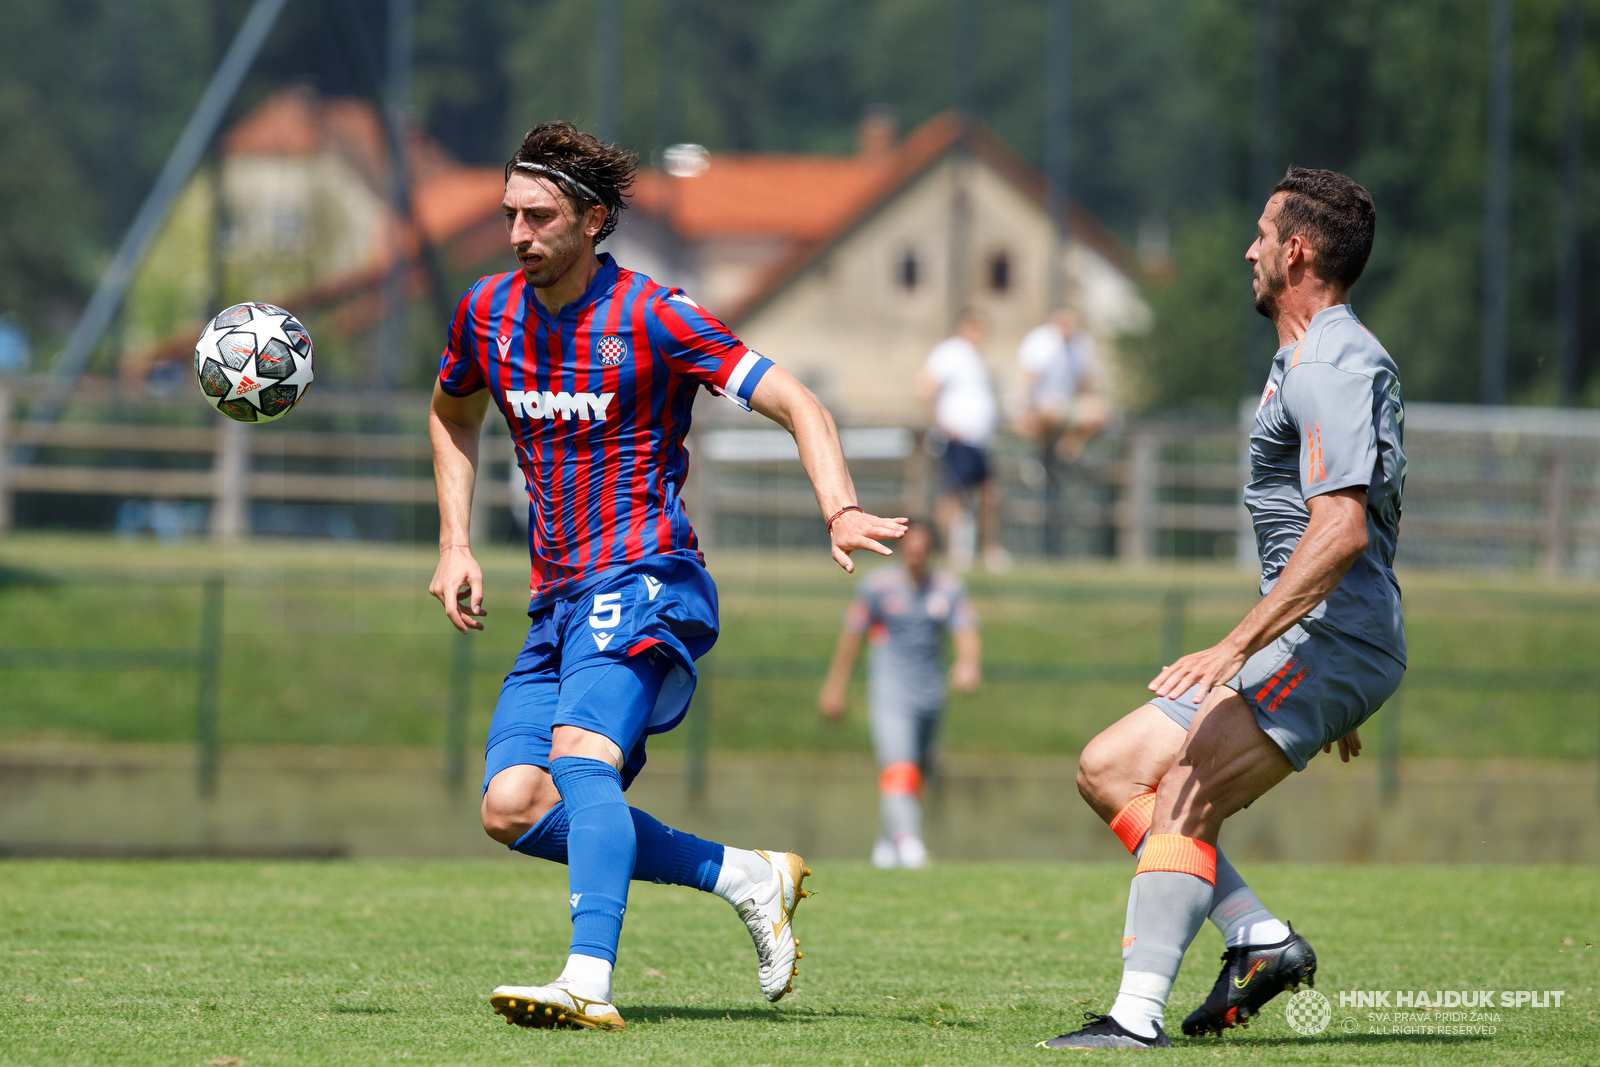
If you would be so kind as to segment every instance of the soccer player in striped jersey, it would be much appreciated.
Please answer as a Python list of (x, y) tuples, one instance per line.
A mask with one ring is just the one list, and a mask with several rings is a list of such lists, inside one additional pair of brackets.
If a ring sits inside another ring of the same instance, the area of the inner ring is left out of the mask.
[(487, 834), (516, 851), (568, 864), (573, 939), (562, 975), (544, 986), (500, 986), (490, 995), (493, 1009), (518, 1025), (623, 1029), (612, 999), (612, 976), (630, 879), (694, 886), (733, 903), (755, 940), (762, 991), (774, 1002), (787, 992), (800, 954), (791, 923), (806, 871), (799, 855), (725, 847), (664, 826), (626, 803), (622, 794), (646, 762), (645, 739), (682, 721), (695, 686), (695, 660), (710, 649), (718, 633), (717, 595), (680, 496), (690, 460), (683, 444), (696, 394), (702, 387), (775, 421), (793, 434), (828, 529), (834, 559), (848, 572), (856, 549), (891, 554), (877, 539), (902, 537), (906, 520), (872, 516), (859, 509), (833, 421), (823, 405), (790, 374), (745, 346), (693, 300), (594, 251), (617, 224), (637, 164), (633, 156), (561, 121), (534, 127), (507, 165), (503, 211), (520, 270), (481, 279), (463, 296), (450, 327), (429, 414), (440, 515), (440, 560), (430, 588), (458, 630), (483, 629), (483, 578), (467, 539), (480, 429), (491, 401), (507, 421), (528, 487), (531, 570), (530, 634), (501, 690), (488, 737), (481, 818)]

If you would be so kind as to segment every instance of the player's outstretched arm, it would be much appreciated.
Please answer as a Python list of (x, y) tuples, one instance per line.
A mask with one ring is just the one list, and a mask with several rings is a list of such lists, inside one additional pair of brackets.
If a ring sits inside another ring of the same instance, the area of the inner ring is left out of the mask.
[(480, 430), (488, 405), (488, 391), (482, 390), (461, 398), (450, 396), (436, 382), (430, 407), (429, 430), (440, 519), (440, 560), (428, 591), (440, 600), (451, 623), (464, 634), (470, 629), (482, 630), (484, 625), (475, 618), (484, 616), (482, 570), (471, 554), (469, 537), (471, 506), (477, 466)]
[(955, 631), (952, 635), (955, 657), (949, 672), (950, 685), (955, 689), (966, 692), (975, 691), (981, 683), (981, 642), (977, 628), (973, 628)]
[(774, 365), (763, 375), (751, 398), (751, 407), (792, 433), (825, 520), (837, 516), (831, 525), (832, 556), (846, 572), (853, 573), (852, 551), (866, 549), (885, 556), (893, 553), (875, 538), (898, 539), (906, 534), (906, 517), (884, 519), (858, 510), (840, 511), (857, 506), (856, 496), (833, 418), (815, 395), (786, 370)]
[(1208, 649), (1192, 653), (1165, 667), (1147, 687), (1162, 697), (1176, 698), (1195, 685), (1201, 686), (1194, 702), (1201, 703), (1211, 688), (1231, 680), (1249, 657), (1281, 635), (1330, 595), (1367, 546), (1365, 489), (1348, 488), (1314, 496), (1307, 501), (1309, 524), (1274, 587), (1224, 640)]
[(862, 634), (846, 628), (841, 633), (825, 680), (818, 699), (818, 707), (823, 716), (830, 719), (838, 719), (846, 709), (848, 700), (848, 684), (862, 641)]

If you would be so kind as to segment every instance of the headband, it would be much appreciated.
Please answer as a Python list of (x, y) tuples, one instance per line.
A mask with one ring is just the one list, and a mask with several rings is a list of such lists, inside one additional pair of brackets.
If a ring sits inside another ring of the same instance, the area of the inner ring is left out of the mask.
[(562, 180), (574, 187), (592, 201), (602, 203), (602, 199), (588, 186), (562, 171), (552, 167), (541, 164), (528, 162), (516, 162), (515, 168), (545, 173)]

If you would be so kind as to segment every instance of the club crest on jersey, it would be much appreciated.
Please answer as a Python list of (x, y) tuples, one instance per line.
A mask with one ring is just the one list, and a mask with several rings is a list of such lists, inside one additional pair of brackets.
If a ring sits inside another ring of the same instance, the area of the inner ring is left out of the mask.
[(618, 366), (627, 353), (627, 344), (620, 336), (609, 334), (602, 337), (599, 346), (599, 353), (601, 362), (604, 366), (611, 367)]

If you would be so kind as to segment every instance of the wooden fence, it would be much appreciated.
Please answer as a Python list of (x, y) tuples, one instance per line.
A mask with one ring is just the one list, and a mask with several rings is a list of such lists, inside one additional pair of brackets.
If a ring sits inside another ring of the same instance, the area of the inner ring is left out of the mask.
[[(0, 530), (11, 526), (16, 493), (209, 502), (209, 532), (224, 539), (249, 535), (251, 502), (429, 506), (435, 502), (428, 441), (421, 432), (356, 432), (306, 429), (315, 419), (252, 427), (216, 418), (210, 426), (161, 425), (126, 403), (118, 412), (132, 422), (63, 421), (43, 427), (11, 419), (13, 403), (0, 386)], [(1406, 409), (1406, 445), (1409, 462), (1400, 558), (1417, 565), (1496, 569), (1537, 568), (1548, 574), (1600, 575), (1600, 412), (1415, 404)], [(1045, 478), (1032, 443), (1002, 435), (991, 454), (1003, 490), (1005, 539), (1014, 552), (1105, 556), (1136, 564), (1175, 554), (1236, 558), (1242, 567), (1254, 567), (1254, 540), (1239, 492), (1248, 472), (1244, 430), (1255, 406), (1247, 403), (1238, 426), (1134, 420), (1096, 443), (1079, 463)], [(788, 435), (751, 416), (740, 423), (701, 418), (690, 446), (694, 458), (685, 500), (705, 543), (750, 543), (757, 529), (789, 528), (798, 539), (814, 538), (817, 506)], [(863, 506), (885, 513), (928, 515), (939, 488), (939, 462), (928, 454), (921, 431), (901, 427), (854, 427), (842, 433)], [(473, 529), (486, 530), (491, 512), (521, 498), (508, 475), (513, 452), (503, 424), (492, 418), (486, 424)], [(403, 411), (414, 426), (427, 403), (422, 394), (341, 399), (323, 408)], [(15, 446), (28, 446), (33, 462), (13, 462)]]

